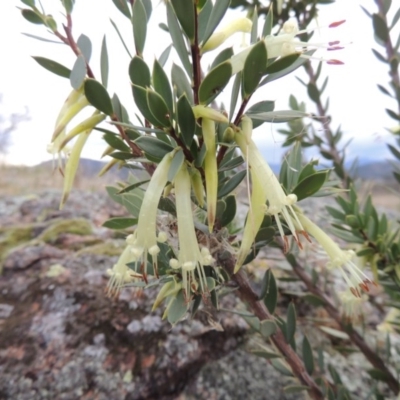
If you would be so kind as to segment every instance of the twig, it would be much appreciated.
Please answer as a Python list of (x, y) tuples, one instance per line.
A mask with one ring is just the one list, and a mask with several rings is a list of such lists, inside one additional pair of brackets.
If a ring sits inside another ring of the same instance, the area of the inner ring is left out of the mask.
[[(237, 292), (241, 300), (245, 302), (254, 314), (258, 317), (260, 321), (267, 320), (274, 320), (273, 317), (263, 303), (259, 299), (257, 295), (250, 285), (249, 281), (243, 269), (234, 275), (233, 273), (235, 262), (233, 255), (226, 253), (222, 253), (217, 255), (219, 263), (225, 270), (229, 274), (231, 278), (238, 286)], [(270, 338), (276, 347), (285, 358), (291, 368), (293, 373), (302, 383), (308, 387), (308, 392), (310, 397), (315, 400), (324, 399), (322, 392), (311, 376), (306, 372), (303, 362), (292, 348), (286, 341), (282, 331), (278, 329)]]

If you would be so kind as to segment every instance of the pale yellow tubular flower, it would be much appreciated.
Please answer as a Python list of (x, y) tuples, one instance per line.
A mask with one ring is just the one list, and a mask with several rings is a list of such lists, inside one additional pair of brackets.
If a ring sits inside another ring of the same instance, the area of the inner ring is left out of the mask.
[(348, 319), (352, 321), (356, 321), (362, 316), (363, 312), (362, 307), (366, 300), (365, 296), (354, 296), (354, 295), (349, 288), (346, 291), (339, 293), (339, 298), (341, 302), (343, 315)]
[(194, 194), (198, 203), (200, 207), (204, 207), (204, 188), (202, 178), (200, 173), (197, 169), (193, 167), (194, 168), (189, 168), (189, 172), (192, 186)]
[[(67, 125), (72, 119), (74, 117), (84, 108), (90, 104), (86, 98), (84, 94), (80, 94), (76, 101), (70, 104), (68, 101), (69, 106), (62, 111), (64, 112), (58, 116), (56, 126), (52, 136), (52, 141), (54, 141), (61, 132), (65, 129)], [(72, 97), (75, 98), (75, 96)]]
[(282, 217), (299, 247), (302, 248), (298, 235), (298, 231), (304, 234), (304, 229), (292, 207), (297, 201), (296, 195), (292, 194), (286, 195), (280, 183), (269, 165), (265, 160), (254, 142), (251, 138), (252, 126), (252, 120), (245, 115), (242, 119), (242, 132), (236, 133), (235, 140), (239, 146), (244, 157), (253, 173), (257, 176), (258, 180), (265, 185), (266, 193), (266, 198), (268, 205), (265, 205), (265, 213), (274, 216), (278, 229), (284, 243), (284, 250), (287, 251), (289, 246), (288, 239), (284, 233), (280, 218)]
[[(304, 54), (303, 53), (309, 50), (320, 48), (325, 48), (328, 50), (339, 50), (343, 48), (339, 46), (339, 41), (333, 41), (326, 43), (303, 42), (297, 39), (297, 36), (308, 31), (310, 30), (299, 30), (296, 20), (290, 20), (285, 22), (280, 33), (277, 35), (270, 35), (264, 38), (263, 40), (266, 47), (268, 59), (273, 59), (296, 53), (301, 53), (300, 57), (305, 58), (315, 58)], [(232, 74), (236, 74), (243, 69), (245, 61), (252, 48), (255, 45), (253, 45), (238, 53), (231, 58)], [(325, 61), (329, 64), (344, 64), (340, 61), (335, 59), (329, 59), (327, 60), (316, 58), (321, 61)], [(336, 27), (342, 24), (345, 21), (338, 21), (329, 25), (330, 29)]]
[[(197, 289), (197, 282), (195, 272), (198, 274), (201, 291), (204, 293), (206, 289), (206, 278), (203, 266), (209, 264), (213, 259), (208, 257), (209, 253), (207, 249), (200, 251), (196, 235), (193, 218), (191, 195), (191, 187), (189, 174), (184, 163), (180, 170), (176, 175), (175, 180), (175, 192), (177, 216), (179, 249), (178, 252), (178, 259), (170, 259), (170, 265), (172, 269), (181, 269), (182, 273), (182, 285), (187, 301), (191, 296), (191, 292), (193, 288)], [(207, 252), (207, 258), (205, 255)]]
[(240, 248), (237, 257), (234, 273), (235, 273), (241, 268), (252, 247), (255, 238), (265, 216), (265, 207), (267, 195), (267, 188), (263, 181), (259, 181), (257, 173), (256, 175), (251, 167), (250, 170), (252, 185), (250, 202), (250, 206), (247, 217)]
[(53, 156), (53, 168), (54, 166), (54, 161), (57, 154), (57, 157), (58, 161), (57, 165), (60, 172), (62, 173), (63, 167), (62, 162), (63, 158), (66, 158), (70, 152), (70, 148), (68, 147), (64, 147), (64, 145), (61, 149), (61, 145), (64, 140), (66, 136), (66, 133), (65, 128), (58, 136), (55, 140), (47, 145), (47, 152)]
[(140, 264), (141, 271), (145, 280), (147, 281), (147, 262), (148, 254), (151, 254), (154, 273), (158, 278), (158, 253), (161, 251), (157, 243), (166, 241), (166, 233), (160, 232), (157, 238), (156, 231), (157, 215), (159, 200), (168, 181), (168, 173), (174, 154), (174, 150), (164, 156), (162, 160), (158, 165), (151, 179), (143, 199), (139, 214), (137, 227), (134, 233), (127, 237), (127, 242), (130, 246), (134, 261)]
[(238, 32), (250, 33), (252, 28), (252, 22), (248, 18), (243, 17), (230, 21), (223, 29), (222, 29), (212, 34), (206, 43), (201, 46), (201, 53), (203, 54), (209, 51), (213, 50), (217, 48), (221, 45), (230, 37), (234, 34)]
[(121, 160), (114, 159), (110, 160), (107, 164), (105, 164), (99, 172), (98, 175), (100, 177), (104, 175), (106, 173), (112, 168), (119, 163), (121, 163)]
[(338, 269), (346, 282), (352, 294), (356, 297), (361, 297), (360, 288), (366, 292), (369, 292), (369, 284), (376, 284), (366, 276), (361, 270), (352, 260), (355, 256), (355, 252), (350, 250), (346, 251), (341, 250), (337, 243), (336, 243), (320, 228), (301, 212), (297, 212), (298, 219), (309, 234), (311, 234), (322, 247), (327, 254), (330, 260), (327, 264), (328, 269), (333, 270)]
[(92, 130), (90, 129), (81, 133), (72, 147), (70, 155), (67, 161), (64, 173), (64, 182), (62, 198), (60, 204), (60, 209), (62, 209), (70, 194), (78, 167), (82, 150)]
[(108, 296), (112, 297), (117, 295), (120, 291), (124, 284), (132, 282), (134, 279), (140, 277), (132, 271), (127, 265), (133, 261), (133, 257), (131, 251), (130, 245), (127, 245), (122, 253), (119, 258), (117, 262), (112, 269), (107, 270), (107, 272), (110, 277), (107, 287), (106, 291)]
[(202, 118), (202, 131), (205, 147), (206, 145), (206, 152), (204, 162), (205, 181), (206, 183), (207, 209), (208, 223), (209, 231), (212, 233), (215, 221), (217, 201), (218, 183), (218, 171), (216, 155), (215, 128), (215, 122), (206, 118)]
[(193, 112), (196, 119), (202, 118), (206, 118), (212, 120), (216, 122), (220, 122), (228, 124), (229, 122), (227, 116), (223, 114), (219, 111), (206, 106), (201, 105), (197, 105), (192, 107)]
[(89, 117), (83, 121), (81, 122), (70, 131), (68, 133), (65, 137), (63, 141), (61, 143), (59, 149), (62, 150), (67, 143), (82, 132), (87, 130), (92, 129), (96, 126), (106, 118), (106, 114), (96, 114)]

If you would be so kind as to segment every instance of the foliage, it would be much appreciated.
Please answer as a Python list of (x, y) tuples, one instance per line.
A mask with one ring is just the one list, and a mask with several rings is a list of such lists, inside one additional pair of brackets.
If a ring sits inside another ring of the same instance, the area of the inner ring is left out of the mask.
[[(66, 67), (53, 60), (35, 57), (39, 64), (51, 72), (70, 80), (72, 89), (57, 118), (49, 150), (59, 157), (59, 167), (64, 169), (64, 189), (61, 206), (65, 203), (72, 188), (82, 150), (94, 129), (104, 132), (105, 152), (111, 158), (103, 173), (116, 166), (132, 169), (130, 182), (107, 188), (109, 195), (126, 208), (128, 217), (109, 220), (105, 226), (127, 232), (126, 247), (109, 273), (108, 295), (116, 297), (123, 286), (160, 287), (152, 309), (164, 306), (164, 316), (173, 326), (188, 315), (194, 315), (203, 302), (219, 309), (219, 299), (233, 285), (248, 309), (239, 312), (263, 342), (254, 352), (269, 361), (273, 367), (294, 381), (285, 390), (291, 393), (305, 391), (314, 399), (351, 398), (342, 374), (330, 362), (325, 368), (324, 351), (302, 332), (298, 310), (306, 303), (315, 308), (323, 307), (338, 329), (322, 325), (321, 330), (334, 337), (347, 340), (361, 352), (373, 366), (368, 372), (371, 378), (371, 392), (379, 399), (390, 391), (398, 395), (399, 384), (393, 372), (399, 373), (399, 366), (391, 362), (390, 354), (400, 351), (388, 347), (372, 349), (355, 325), (366, 298), (374, 299), (370, 288), (379, 284), (387, 291), (386, 306), (391, 306), (397, 318), (400, 312), (400, 240), (397, 222), (391, 224), (387, 216), (378, 212), (370, 197), (361, 203), (355, 183), (346, 169), (344, 146), (340, 148), (343, 134), (340, 128), (332, 130), (328, 116), (329, 101), (322, 102), (329, 78), (322, 80), (322, 63), (314, 70), (312, 56), (316, 49), (308, 43), (312, 33), (305, 28), (317, 14), (319, 5), (333, 3), (327, 0), (298, 2), (278, 0), (269, 2), (238, 0), (172, 0), (165, 3), (165, 22), (159, 27), (170, 34), (171, 43), (152, 64), (143, 57), (149, 36), (148, 23), (152, 13), (152, 0), (112, 1), (132, 28), (134, 51), (128, 47), (116, 24), (112, 22), (131, 60), (127, 67), (136, 113), (107, 90), (109, 63), (106, 38), (101, 45), (100, 80), (91, 69), (92, 41), (83, 34), (75, 41), (72, 31), (73, 0), (62, 1), (66, 17), (62, 34), (58, 29), (59, 24), (32, 0), (25, 0), (21, 15), (31, 23), (45, 25), (56, 38), (69, 46), (76, 56), (74, 64)], [(376, 41), (386, 49), (386, 56), (374, 50), (378, 58), (389, 66), (391, 87), (378, 86), (400, 107), (400, 94), (398, 50), (400, 40), (392, 44), (391, 29), (399, 20), (400, 10), (388, 24), (387, 16), (391, 1), (377, 1), (379, 12), (371, 15)], [(301, 68), (306, 70), (309, 82), (301, 81), (317, 110), (316, 119), (293, 93), (289, 97), (290, 110), (276, 110), (272, 100), (255, 103), (251, 99), (257, 90)], [(288, 150), (277, 179), (252, 138), (253, 129), (264, 123), (289, 123), (281, 132)], [(272, 248), (279, 248), (290, 270), (283, 276), (274, 268), (266, 271), (258, 294), (253, 290), (246, 271), (261, 250), (266, 252)], [(330, 232), (349, 245), (344, 250), (299, 207), (306, 198), (334, 195), (337, 206), (326, 208), (332, 218)], [(329, 259), (322, 275), (304, 265), (300, 250), (309, 251), (308, 241), (320, 244)], [(285, 280), (301, 280), (306, 289), (292, 294), (285, 313), (278, 305), (283, 295), (280, 286)], [(314, 159), (305, 163), (302, 150), (313, 145), (332, 167), (321, 170)], [(250, 35), (250, 42), (245, 49), (219, 47), (237, 32)], [(338, 273), (349, 287), (340, 294), (340, 312), (332, 299), (337, 289), (328, 278)], [(240, 199), (238, 189), (247, 186), (248, 198), (247, 218), (243, 223), (238, 217)], [(86, 107), (93, 108), (93, 114), (70, 130), (69, 123)], [(227, 22), (226, 14), (229, 7), (247, 9), (247, 15)], [(229, 113), (223, 106), (221, 92), (229, 93)], [(381, 324), (395, 331), (399, 323), (392, 319)], [(399, 140), (396, 146), (390, 146), (393, 155), (400, 160)], [(387, 110), (390, 117), (399, 122), (400, 111)], [(335, 41), (324, 45), (330, 50), (341, 50)], [(315, 125), (323, 122), (323, 135), (318, 134)], [(206, 55), (213, 59), (208, 70), (204, 62)], [(336, 65), (342, 63), (337, 59), (327, 59), (326, 63)], [(112, 127), (98, 126), (105, 120), (112, 123)], [(339, 27), (343, 21), (331, 23), (330, 28)], [(394, 171), (395, 176), (400, 181), (400, 171)]]

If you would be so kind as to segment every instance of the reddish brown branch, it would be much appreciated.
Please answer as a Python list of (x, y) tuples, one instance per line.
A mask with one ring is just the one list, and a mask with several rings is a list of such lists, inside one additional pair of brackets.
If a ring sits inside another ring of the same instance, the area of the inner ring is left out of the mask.
[[(303, 268), (297, 261), (291, 258), (290, 263), (295, 273), (303, 282), (311, 293), (321, 298), (324, 302), (324, 308), (328, 313), (332, 319), (334, 319), (344, 332), (348, 334), (351, 341), (355, 344), (374, 367), (384, 372), (387, 377), (387, 383), (391, 390), (397, 395), (399, 394), (400, 388), (398, 380), (394, 377), (383, 361), (368, 345), (357, 331), (353, 329), (352, 324), (345, 323), (337, 309), (326, 294), (320, 289), (314, 285), (311, 278)], [(280, 247), (283, 252), (283, 244)]]
[[(228, 273), (233, 281), (238, 285), (238, 292), (240, 299), (247, 304), (249, 308), (261, 321), (266, 320), (275, 320), (269, 312), (264, 303), (260, 301), (257, 295), (250, 285), (249, 281), (246, 275), (242, 270), (235, 274), (233, 272), (235, 263), (234, 256), (224, 253), (218, 256), (220, 256), (218, 261)], [(278, 329), (275, 334), (270, 337), (276, 347), (285, 358), (285, 359), (290, 366), (294, 375), (299, 379), (301, 383), (308, 387), (308, 394), (313, 399), (324, 399), (322, 392), (318, 386), (307, 372), (301, 359), (287, 342), (281, 330)]]

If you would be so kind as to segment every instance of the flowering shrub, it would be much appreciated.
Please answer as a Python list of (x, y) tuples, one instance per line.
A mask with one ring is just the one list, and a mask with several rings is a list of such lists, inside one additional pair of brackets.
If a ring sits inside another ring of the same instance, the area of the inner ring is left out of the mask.
[[(138, 168), (147, 172), (148, 178), (141, 181), (133, 173), (126, 185), (107, 188), (111, 197), (126, 207), (129, 217), (110, 220), (104, 225), (126, 231), (126, 246), (115, 265), (107, 271), (110, 277), (106, 294), (115, 298), (125, 286), (145, 287), (158, 285), (159, 291), (154, 303), (153, 310), (165, 303), (164, 317), (174, 325), (189, 314), (194, 315), (203, 302), (218, 308), (218, 297), (232, 284), (249, 310), (242, 315), (273, 349), (257, 352), (297, 379), (297, 384), (289, 387), (290, 391), (307, 391), (311, 398), (348, 398), (350, 394), (340, 379), (339, 373), (331, 367), (332, 382), (324, 378), (323, 361), (314, 368), (314, 350), (303, 333), (302, 352), (296, 351), (296, 314), (293, 302), (289, 307), (285, 322), (277, 308), (278, 288), (272, 269), (267, 270), (263, 279), (261, 292), (256, 294), (249, 283), (245, 270), (263, 248), (277, 247), (306, 288), (302, 296), (326, 308), (330, 316), (373, 365), (370, 378), (385, 381), (392, 392), (399, 393), (399, 385), (391, 370), (351, 325), (362, 312), (362, 304), (372, 285), (386, 284), (390, 291), (399, 284), (400, 248), (398, 230), (391, 230), (384, 216), (379, 215), (368, 198), (361, 213), (358, 198), (336, 147), (342, 134), (328, 131), (324, 137), (319, 137), (312, 128), (312, 116), (291, 96), (291, 110), (275, 110), (273, 101), (252, 102), (256, 90), (305, 66), (311, 80), (307, 85), (311, 99), (317, 104), (321, 119), (326, 117), (327, 107), (320, 105), (322, 90), (316, 84), (323, 64), (341, 65), (340, 54), (337, 59), (324, 59), (318, 52), (318, 48), (341, 51), (340, 42), (314, 43), (310, 40), (312, 33), (305, 26), (316, 14), (316, 2), (309, 1), (313, 6), (297, 13), (297, 19), (287, 19), (292, 2), (277, 1), (277, 8), (249, 7), (247, 16), (228, 21), (225, 16), (230, 4), (230, 0), (170, 0), (165, 3), (166, 20), (174, 51), (171, 56), (171, 45), (155, 60), (151, 69), (143, 54), (148, 36), (147, 23), (152, 13), (151, 0), (114, 1), (115, 5), (132, 25), (136, 52), (127, 68), (138, 115), (130, 114), (115, 93), (111, 98), (107, 90), (108, 70), (107, 45), (103, 42), (101, 58), (101, 81), (95, 77), (90, 66), (91, 41), (83, 34), (75, 41), (72, 31), (73, 0), (62, 0), (66, 19), (61, 33), (54, 18), (38, 8), (34, 0), (21, 0), (27, 7), (21, 13), (29, 22), (45, 25), (55, 37), (69, 46), (77, 57), (72, 69), (41, 57), (34, 58), (46, 69), (70, 80), (72, 89), (57, 118), (48, 150), (58, 158), (58, 167), (65, 176), (61, 208), (67, 200), (77, 171), (82, 150), (93, 130), (101, 130), (106, 146), (104, 154), (111, 158), (102, 173), (114, 167)], [(278, 179), (252, 139), (253, 130), (264, 123), (289, 123), (289, 130), (283, 131), (291, 148), (282, 165)], [(340, 295), (342, 314), (338, 312), (327, 294), (323, 291), (316, 272), (309, 273), (300, 263), (302, 250), (310, 243), (318, 243), (326, 253), (326, 274), (337, 270), (348, 288)], [(348, 244), (344, 250), (300, 208), (303, 199), (331, 194), (335, 196), (341, 209), (327, 208), (336, 221), (333, 232)], [(315, 145), (327, 160), (333, 161), (332, 168), (316, 169), (316, 161), (303, 162), (301, 147)], [(247, 187), (247, 216), (243, 226), (237, 220), (238, 190)], [(247, 48), (237, 51), (223, 46), (234, 33), (248, 34)], [(380, 41), (391, 39), (384, 29), (386, 22), (381, 13), (374, 20), (374, 26), (381, 34)], [(94, 108), (93, 114), (72, 128), (71, 121), (86, 107)], [(214, 60), (209, 68), (201, 61), (206, 53), (213, 54)], [(221, 93), (229, 95), (230, 111), (224, 109)], [(316, 75), (313, 70), (313, 59), (320, 61)], [(344, 21), (331, 23), (330, 28), (338, 28)], [(175, 57), (172, 67), (167, 67), (169, 57)], [(275, 357), (284, 357), (284, 362), (276, 361)], [(377, 395), (382, 388), (374, 385)], [(104, 120), (114, 125), (100, 125)]]

